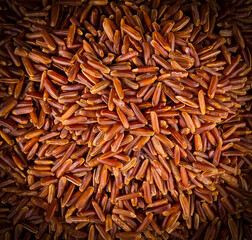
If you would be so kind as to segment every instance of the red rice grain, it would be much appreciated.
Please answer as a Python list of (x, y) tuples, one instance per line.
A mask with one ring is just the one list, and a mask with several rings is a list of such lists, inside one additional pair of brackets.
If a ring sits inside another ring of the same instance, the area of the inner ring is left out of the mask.
[(242, 0), (226, 1), (170, 1), (111, 1), (103, 0), (15, 1), (5, 0), (0, 2), (0, 203), (0, 239), (206, 239), (251, 239), (251, 168), (252, 164), (251, 145), (252, 125), (251, 116), (251, 64), (251, 2)]

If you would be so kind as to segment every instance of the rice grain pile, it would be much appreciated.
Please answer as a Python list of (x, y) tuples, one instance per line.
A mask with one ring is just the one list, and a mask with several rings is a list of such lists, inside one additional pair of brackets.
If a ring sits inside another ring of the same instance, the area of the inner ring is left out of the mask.
[(149, 1), (65, 0), (5, 0), (0, 2), (0, 213), (0, 239), (9, 240), (48, 239), (123, 239), (192, 239), (233, 239), (252, 239), (252, 195), (251, 191), (252, 141), (251, 85), (252, 47), (252, 0), (215, 1), (157, 0)]

